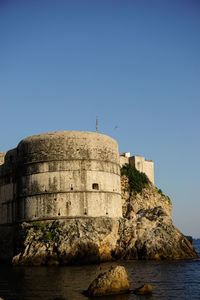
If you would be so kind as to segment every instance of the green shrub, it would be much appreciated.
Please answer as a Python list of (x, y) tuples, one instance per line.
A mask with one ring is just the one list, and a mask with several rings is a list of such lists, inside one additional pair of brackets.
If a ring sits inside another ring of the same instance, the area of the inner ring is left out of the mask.
[(53, 230), (46, 232), (43, 238), (45, 242), (50, 242), (54, 240), (56, 236), (56, 232)]
[(169, 204), (173, 205), (172, 204), (172, 201), (169, 196), (167, 196)]
[(44, 224), (42, 222), (38, 221), (34, 221), (32, 224), (35, 231), (39, 231), (43, 229), (44, 228)]
[(164, 195), (162, 190), (157, 188), (158, 193), (163, 196), (166, 196)]
[(164, 197), (167, 197), (168, 199), (169, 204), (172, 204), (172, 202), (169, 196), (165, 195), (161, 189), (156, 188), (159, 194)]
[(149, 184), (149, 180), (145, 173), (140, 172), (130, 164), (125, 164), (121, 169), (121, 176), (125, 175), (128, 177), (130, 188), (130, 192), (133, 193), (141, 193), (143, 188), (148, 184)]

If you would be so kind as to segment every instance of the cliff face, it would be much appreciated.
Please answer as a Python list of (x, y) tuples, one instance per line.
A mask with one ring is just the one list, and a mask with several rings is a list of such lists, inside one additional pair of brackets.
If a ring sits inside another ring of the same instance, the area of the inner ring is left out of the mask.
[(123, 210), (124, 219), (121, 220), (119, 228), (120, 238), (117, 245), (115, 254), (116, 258), (131, 259), (180, 259), (197, 257), (192, 245), (173, 224), (171, 217), (172, 205), (171, 200), (153, 185), (149, 183), (142, 191), (141, 193), (131, 195), (129, 191), (129, 184), (126, 176), (122, 176), (122, 188)]
[(50, 222), (48, 221), (38, 222), (34, 222), (33, 226), (29, 223), (24, 223), (18, 227), (16, 239), (20, 242), (16, 245), (16, 251), (17, 255), (13, 258), (13, 263), (16, 265), (40, 265), (45, 264), (49, 265), (56, 264), (83, 264), (94, 263), (102, 261), (108, 261), (113, 260), (112, 253), (115, 249), (119, 235), (119, 220), (105, 217), (99, 217), (97, 218), (82, 218), (62, 220)]
[(16, 235), (15, 240), (18, 241), (15, 248), (15, 255), (12, 262), (16, 265), (21, 264), (21, 265), (84, 264), (115, 260), (116, 259), (184, 259), (198, 257), (190, 243), (172, 223), (171, 215), (172, 205), (170, 199), (165, 196), (152, 185), (150, 183), (143, 189), (141, 193), (131, 194), (127, 177), (122, 175), (122, 186), (123, 218), (114, 219), (105, 217), (93, 218), (80, 218), (55, 221), (47, 221), (21, 224), (16, 231)]
[(130, 192), (130, 187), (127, 176), (123, 175), (121, 178), (121, 189), (122, 201), (123, 213), (123, 217), (128, 219), (132, 218), (141, 210), (146, 210), (161, 206), (167, 215), (171, 215), (172, 207), (172, 203), (170, 199), (166, 196), (161, 193), (155, 186), (150, 183), (149, 183), (142, 189), (141, 193), (137, 193), (135, 194)]

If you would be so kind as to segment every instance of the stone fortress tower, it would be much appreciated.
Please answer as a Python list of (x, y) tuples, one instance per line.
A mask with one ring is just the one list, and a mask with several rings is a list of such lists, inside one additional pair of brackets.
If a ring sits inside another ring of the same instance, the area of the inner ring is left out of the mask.
[(16, 148), (0, 155), (0, 224), (13, 224), (17, 222), (60, 218), (89, 216), (94, 217), (104, 216), (113, 217), (122, 217), (120, 170), (118, 145), (115, 140), (105, 135), (91, 132), (71, 131), (63, 131), (36, 135), (23, 139)]

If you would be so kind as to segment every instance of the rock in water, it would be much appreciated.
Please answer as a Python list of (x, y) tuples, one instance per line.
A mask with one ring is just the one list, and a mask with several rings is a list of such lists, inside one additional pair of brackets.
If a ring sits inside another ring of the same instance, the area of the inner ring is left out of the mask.
[(84, 293), (88, 296), (97, 296), (106, 295), (117, 294), (126, 293), (130, 291), (130, 286), (128, 280), (127, 274), (125, 268), (122, 266), (119, 266), (115, 267), (111, 267), (107, 272), (101, 273), (98, 276), (89, 286), (87, 291)]
[(145, 284), (135, 290), (134, 293), (138, 295), (151, 295), (152, 293), (152, 286), (149, 284)]

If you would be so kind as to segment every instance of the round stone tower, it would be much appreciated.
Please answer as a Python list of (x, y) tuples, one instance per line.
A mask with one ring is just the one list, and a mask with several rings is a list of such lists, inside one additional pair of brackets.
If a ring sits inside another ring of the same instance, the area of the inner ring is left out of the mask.
[(22, 140), (16, 149), (17, 158), (16, 177), (16, 221), (28, 220), (88, 216), (95, 217), (99, 216), (118, 217), (122, 217), (121, 195), (120, 172), (118, 148), (118, 144), (114, 139), (102, 134), (89, 132), (69, 131), (62, 131), (31, 136)]

